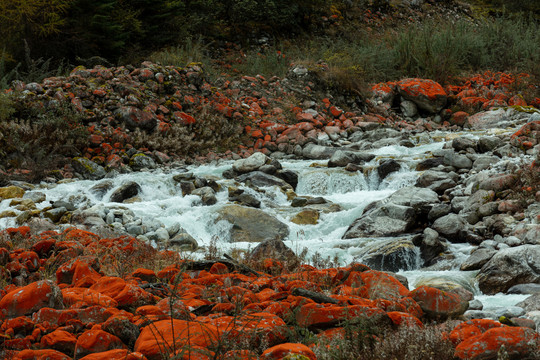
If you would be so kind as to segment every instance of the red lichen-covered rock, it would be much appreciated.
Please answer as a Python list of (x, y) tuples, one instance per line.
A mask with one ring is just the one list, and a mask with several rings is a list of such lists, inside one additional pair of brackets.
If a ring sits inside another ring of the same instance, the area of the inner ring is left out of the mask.
[(468, 309), (468, 301), (462, 299), (459, 295), (452, 293), (443, 291), (432, 287), (425, 286), (421, 286), (410, 292), (410, 297), (414, 299), (418, 304), (427, 317), (435, 319), (444, 319), (461, 315)]
[(88, 330), (79, 336), (76, 343), (75, 352), (76, 358), (80, 358), (86, 355), (93, 353), (102, 352), (114, 349), (127, 349), (127, 346), (117, 337), (102, 330)]
[(525, 358), (533, 351), (538, 351), (540, 345), (538, 334), (533, 330), (529, 328), (517, 327), (506, 327), (500, 327), (492, 328), (479, 335), (473, 336), (464, 340), (456, 347), (455, 356), (461, 359), (473, 360), (488, 359), (496, 359), (500, 349), (503, 345), (506, 351), (511, 358)]
[(311, 360), (315, 360), (317, 359), (315, 354), (310, 348), (303, 344), (297, 343), (283, 343), (269, 348), (262, 353), (261, 359), (276, 360), (282, 359), (289, 355), (294, 354), (302, 355)]
[(72, 358), (61, 352), (52, 349), (32, 350), (28, 349), (18, 352), (12, 360), (72, 360)]
[(327, 304), (308, 303), (302, 306), (296, 315), (296, 319), (299, 326), (313, 329), (333, 327), (339, 324), (353, 319), (358, 320), (369, 320), (378, 325), (386, 325), (391, 323), (390, 319), (384, 311), (378, 308), (360, 305), (346, 306), (346, 307)]
[(74, 321), (77, 321), (83, 324), (99, 324), (104, 322), (119, 310), (112, 308), (108, 309), (100, 306), (93, 306), (88, 308), (80, 309), (58, 310), (47, 308), (43, 308), (32, 315), (32, 320), (37, 323), (42, 323), (46, 322), (53, 325), (62, 326)]
[(0, 300), (0, 319), (22, 316), (38, 311), (39, 309), (47, 307), (57, 309), (63, 309), (63, 300), (60, 288), (51, 282), (45, 280), (32, 283), (22, 288), (10, 292)]
[(393, 324), (398, 326), (403, 325), (410, 327), (415, 327), (422, 328), (423, 326), (422, 322), (416, 317), (406, 312), (393, 311), (391, 312), (387, 312), (387, 314), (390, 318), (391, 319)]
[(527, 102), (525, 101), (521, 95), (515, 95), (508, 100), (508, 105), (513, 106), (527, 106)]
[(469, 115), (467, 112), (462, 111), (458, 111), (454, 113), (451, 116), (449, 121), (451, 125), (464, 126)]
[(411, 78), (400, 81), (396, 84), (398, 92), (406, 99), (412, 101), (420, 108), (431, 113), (438, 113), (446, 105), (447, 99), (447, 94), (441, 85), (432, 80), (426, 79)]
[(56, 330), (46, 335), (41, 338), (40, 344), (42, 348), (51, 349), (57, 350), (65, 354), (72, 355), (74, 354), (75, 348), (77, 342), (77, 338), (72, 334), (66, 331), (62, 330)]
[(143, 354), (136, 352), (130, 352), (125, 349), (117, 349), (113, 350), (86, 355), (78, 360), (148, 360)]
[(96, 305), (106, 307), (117, 307), (118, 305), (117, 301), (105, 295), (94, 290), (89, 289), (85, 288), (66, 288), (62, 290), (64, 305), (70, 308), (79, 308), (92, 306)]
[(285, 339), (284, 332), (286, 325), (284, 321), (276, 315), (264, 312), (259, 312), (235, 317), (229, 316), (225, 316), (209, 320), (208, 323), (215, 325), (219, 332), (221, 337), (243, 344), (249, 343), (254, 345), (261, 342), (272, 345), (280, 342)]
[(75, 284), (79, 287), (88, 287), (94, 284), (101, 276), (96, 270), (99, 266), (96, 258), (94, 257), (85, 256), (74, 259), (60, 266), (56, 272), (57, 284)]
[(143, 328), (135, 344), (134, 350), (143, 354), (150, 360), (162, 360), (162, 352), (171, 353), (173, 349), (180, 349), (197, 346), (207, 348), (217, 344), (219, 337), (217, 328), (213, 325), (196, 322), (172, 319), (155, 322)]
[[(384, 299), (393, 300), (409, 296), (409, 290), (394, 277), (391, 276), (384, 272), (372, 270), (357, 273), (362, 280), (364, 285), (360, 288), (359, 296), (370, 299)], [(345, 282), (347, 285), (348, 281)]]
[(37, 253), (33, 251), (25, 251), (17, 255), (17, 259), (21, 264), (25, 266), (28, 271), (33, 272), (37, 271), (41, 265), (39, 257)]
[(101, 293), (108, 296), (118, 302), (118, 307), (132, 306), (136, 307), (154, 303), (154, 296), (138, 286), (117, 277), (108, 277), (106, 276), (99, 279), (95, 284), (90, 287), (90, 289)]
[(393, 86), (396, 84), (390, 83), (380, 83), (373, 86), (372, 86), (371, 90), (375, 101), (380, 101), (388, 103), (392, 103), (394, 98), (395, 94), (393, 90)]
[(447, 336), (449, 340), (456, 345), (464, 340), (472, 337), (481, 334), (487, 330), (498, 327), (503, 327), (504, 325), (497, 321), (488, 319), (473, 319), (462, 323), (456, 326)]
[(0, 333), (8, 334), (13, 335), (22, 335), (27, 336), (25, 335), (31, 334), (35, 327), (35, 323), (28, 317), (23, 316), (7, 320), (1, 323), (0, 329)]
[(142, 281), (153, 282), (157, 282), (158, 278), (156, 274), (153, 270), (148, 269), (138, 268), (131, 274), (132, 277), (141, 279)]

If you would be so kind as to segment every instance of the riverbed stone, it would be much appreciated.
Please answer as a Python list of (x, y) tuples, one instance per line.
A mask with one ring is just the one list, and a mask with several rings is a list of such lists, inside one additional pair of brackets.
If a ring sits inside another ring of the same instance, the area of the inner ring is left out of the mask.
[(328, 167), (344, 167), (351, 163), (353, 164), (360, 165), (373, 159), (375, 155), (367, 153), (347, 150), (337, 150), (331, 157), (328, 162)]
[(397, 272), (401, 270), (411, 270), (419, 268), (420, 264), (418, 262), (418, 250), (410, 238), (403, 238), (382, 242), (375, 242), (366, 246), (362, 249), (361, 262), (366, 265), (375, 270)]
[(277, 239), (281, 240), (287, 237), (289, 233), (289, 227), (277, 219), (261, 210), (253, 208), (236, 205), (228, 205), (218, 211), (218, 220), (225, 220), (233, 225), (230, 231), (230, 238), (232, 242), (238, 242), (242, 241), (251, 242), (260, 242), (267, 239)]
[(533, 283), (540, 283), (540, 245), (523, 245), (509, 248), (498, 251), (481, 269), (477, 276), (480, 290), (486, 294), (494, 294), (500, 292), (506, 292), (513, 286), (518, 284)]
[(468, 157), (465, 155), (457, 153), (453, 151), (447, 151), (443, 157), (443, 163), (446, 165), (454, 167), (458, 169), (471, 169), (473, 164), (472, 160)]
[(304, 158), (316, 160), (325, 159), (330, 159), (334, 153), (339, 149), (331, 147), (319, 145), (313, 143), (309, 143), (303, 147), (302, 154)]
[(314, 225), (318, 223), (319, 219), (319, 211), (318, 211), (314, 209), (306, 209), (301, 211), (291, 218), (291, 222), (301, 225)]
[(288, 189), (286, 188), (293, 189), (291, 185), (282, 179), (272, 175), (259, 171), (253, 171), (236, 177), (236, 180), (243, 183), (250, 183), (255, 186), (260, 187), (264, 187), (277, 186), (281, 188)]
[(423, 262), (423, 266), (428, 266), (432, 265), (442, 252), (443, 253), (446, 249), (446, 247), (440, 239), (439, 234), (434, 230), (428, 227), (424, 230), (422, 235), (415, 236), (413, 240), (414, 245), (418, 247), (420, 251)]
[(440, 234), (449, 240), (454, 241), (463, 242), (462, 235), (465, 228), (466, 224), (465, 220), (460, 216), (452, 213), (439, 218), (432, 224), (432, 228)]
[(154, 169), (158, 166), (157, 165), (154, 160), (150, 157), (144, 154), (140, 153), (139, 153), (132, 156), (129, 162), (130, 167), (135, 171), (139, 171), (143, 169)]
[(474, 250), (464, 263), (461, 264), (460, 269), (462, 271), (467, 271), (478, 270), (482, 268), (497, 252), (496, 250), (488, 248), (478, 248)]
[(32, 201), (37, 204), (38, 203), (40, 203), (46, 200), (46, 194), (42, 192), (36, 191), (29, 191), (31, 192), (26, 192), (23, 196), (24, 199), (28, 199)]
[(192, 191), (190, 195), (196, 195), (200, 197), (203, 205), (207, 206), (216, 204), (217, 200), (215, 192), (211, 187), (207, 186), (199, 188), (198, 188)]
[(97, 180), (101, 179), (105, 177), (106, 173), (105, 169), (101, 166), (90, 160), (86, 158), (81, 157), (77, 157), (72, 160), (72, 165), (75, 171), (81, 175), (85, 179), (93, 180)]
[(114, 190), (110, 197), (110, 202), (116, 202), (120, 203), (137, 195), (141, 192), (141, 188), (139, 184), (133, 181), (127, 181)]
[(57, 223), (67, 211), (68, 210), (64, 207), (61, 207), (57, 208), (53, 208), (42, 213), (44, 217), (49, 219), (55, 223)]
[(268, 162), (269, 158), (264, 154), (260, 152), (257, 152), (245, 159), (241, 159), (234, 162), (232, 166), (233, 170), (240, 174), (242, 174), (257, 170)]
[(382, 180), (386, 178), (391, 173), (399, 171), (401, 167), (400, 163), (393, 159), (388, 159), (383, 161), (382, 161), (378, 167), (377, 168), (377, 173), (380, 179)]
[(266, 259), (271, 259), (283, 262), (287, 268), (292, 269), (299, 265), (300, 262), (298, 258), (295, 253), (280, 240), (276, 239), (269, 239), (261, 241), (247, 256), (248, 261), (258, 262)]
[(168, 245), (179, 249), (180, 250), (194, 251), (198, 249), (198, 243), (194, 237), (184, 231), (181, 231), (173, 237), (168, 241)]
[(450, 204), (446, 203), (441, 203), (439, 204), (435, 204), (431, 209), (428, 214), (428, 220), (433, 221), (434, 221), (439, 218), (448, 215), (452, 210), (452, 208)]
[[(528, 283), (526, 284), (520, 284), (512, 286), (507, 292), (509, 294), (540, 294), (540, 283)], [(537, 308), (540, 309), (540, 307)], [(522, 305), (517, 305), (520, 306)]]

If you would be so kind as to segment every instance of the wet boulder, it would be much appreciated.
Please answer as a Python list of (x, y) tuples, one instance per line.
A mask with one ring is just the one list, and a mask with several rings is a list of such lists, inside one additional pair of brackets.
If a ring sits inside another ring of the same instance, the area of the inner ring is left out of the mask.
[(441, 320), (462, 315), (468, 308), (469, 302), (456, 294), (440, 290), (436, 288), (427, 286), (420, 286), (410, 292), (410, 295), (420, 306), (426, 317), (430, 319)]
[(72, 165), (75, 171), (81, 175), (85, 179), (93, 180), (97, 180), (101, 179), (105, 177), (106, 173), (105, 169), (101, 166), (90, 160), (82, 157), (77, 157), (72, 160)]
[(9, 187), (4, 187), (0, 188), (0, 200), (16, 198), (22, 198), (25, 194), (25, 190), (19, 187), (15, 186), (7, 186)]
[(277, 219), (261, 210), (237, 205), (230, 205), (224, 207), (218, 211), (218, 220), (224, 220), (232, 224), (230, 231), (230, 237), (231, 241), (236, 242), (244, 241), (251, 242), (260, 242), (270, 238), (279, 239), (283, 239), (287, 237), (289, 233), (289, 227)]
[(271, 259), (279, 261), (285, 264), (287, 268), (292, 269), (299, 265), (300, 261), (294, 252), (281, 241), (282, 240), (273, 239), (268, 239), (270, 240), (265, 240), (260, 243), (248, 254), (247, 258), (249, 261), (258, 262), (262, 261), (266, 259)]
[(484, 248), (479, 248), (474, 250), (464, 263), (461, 264), (460, 270), (465, 271), (479, 270), (498, 252), (494, 249)]
[(307, 143), (302, 150), (302, 155), (304, 158), (316, 160), (325, 159), (330, 159), (337, 150), (338, 152), (338, 148), (329, 147), (315, 144), (313, 143)]
[(239, 174), (242, 174), (257, 170), (267, 163), (269, 159), (266, 155), (260, 152), (257, 152), (247, 158), (238, 160), (233, 163), (232, 169)]
[(354, 151), (346, 150), (337, 150), (331, 157), (328, 162), (328, 167), (344, 167), (349, 164), (353, 164), (360, 165), (373, 159), (375, 156), (371, 154)]
[(460, 216), (456, 214), (451, 213), (437, 219), (432, 225), (432, 229), (436, 231), (441, 235), (451, 241), (460, 242), (464, 242), (465, 237), (466, 221)]
[(375, 270), (397, 272), (401, 270), (411, 270), (418, 269), (420, 266), (418, 253), (420, 253), (418, 249), (409, 238), (402, 238), (393, 240), (385, 241), (382, 243), (377, 241), (370, 244), (362, 249), (361, 262)]
[(409, 232), (418, 224), (417, 219), (426, 217), (432, 205), (439, 202), (437, 194), (433, 191), (429, 189), (413, 187), (407, 187), (399, 190), (386, 199), (372, 203), (366, 207), (362, 216), (355, 220), (347, 230), (343, 237), (345, 239), (372, 236), (380, 237), (400, 235)]
[(292, 189), (292, 186), (281, 178), (259, 171), (253, 171), (239, 176), (236, 179), (236, 180), (243, 183), (250, 183), (255, 186), (260, 187), (265, 187), (276, 186), (287, 189), (287, 188)]
[(540, 245), (523, 245), (521, 246), (513, 247), (499, 250), (481, 269), (477, 276), (480, 290), (486, 294), (495, 294), (499, 292), (506, 292), (513, 286), (518, 284), (533, 283), (540, 283)]
[(380, 164), (377, 168), (377, 173), (380, 179), (382, 180), (388, 176), (389, 174), (400, 170), (401, 169), (401, 165), (396, 160), (392, 159), (388, 159), (380, 163)]
[(199, 188), (198, 188), (192, 191), (191, 193), (192, 195), (196, 195), (200, 197), (203, 205), (207, 206), (216, 204), (217, 203), (217, 199), (215, 193), (215, 192), (211, 187), (207, 186)]
[(154, 160), (150, 157), (144, 154), (140, 153), (139, 153), (132, 156), (129, 162), (130, 167), (134, 170), (137, 171), (144, 169), (155, 169), (157, 166)]
[(128, 199), (132, 198), (140, 193), (141, 189), (140, 185), (133, 181), (127, 181), (121, 185), (116, 189), (114, 191), (111, 195), (110, 200), (112, 202), (116, 202), (121, 203)]
[(314, 209), (304, 209), (291, 218), (291, 222), (301, 225), (314, 225), (318, 223), (319, 217), (320, 216), (319, 211), (318, 211)]
[(108, 180), (107, 180), (100, 182), (89, 189), (89, 192), (93, 194), (100, 200), (101, 200), (106, 193), (113, 188), (114, 185), (112, 181)]

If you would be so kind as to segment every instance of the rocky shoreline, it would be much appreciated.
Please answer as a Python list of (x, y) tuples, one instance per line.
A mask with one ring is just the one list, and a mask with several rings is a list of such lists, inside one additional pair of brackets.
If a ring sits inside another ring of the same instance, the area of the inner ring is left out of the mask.
[[(245, 341), (264, 338), (268, 347), (251, 354), (245, 346), (239, 358), (278, 358), (289, 351), (314, 359), (318, 348), (287, 345), (282, 328), (291, 325), (290, 313), (296, 314), (294, 324), (322, 336), (340, 331), (349, 319), (370, 319), (379, 327), (416, 327), (457, 317), (463, 321), (446, 336), (456, 347), (455, 356), (464, 359), (496, 358), (502, 344), (510, 356), (536, 356), (540, 350), (537, 332), (540, 326), (540, 113), (537, 98), (530, 105), (508, 89), (519, 77), (500, 73), (479, 75), (458, 85), (444, 87), (428, 79), (411, 79), (374, 85), (366, 101), (355, 95), (323, 99), (316, 77), (305, 67), (293, 65), (286, 79), (244, 78), (213, 87), (205, 81), (201, 68), (194, 64), (182, 70), (144, 62), (142, 68), (76, 68), (69, 77), (48, 79), (41, 84), (16, 84), (16, 93), (27, 103), (55, 106), (56, 102), (69, 102), (85, 117), (84, 124), (88, 131), (88, 146), (53, 177), (45, 178), (44, 189), (71, 182), (70, 178), (99, 180), (89, 191), (95, 199), (118, 203), (116, 208), (83, 200), (49, 199), (37, 186), (18, 181), (0, 189), (1, 218), (21, 226), (4, 230), (0, 242), (3, 287), (0, 302), (0, 351), (26, 360), (46, 354), (56, 359), (141, 358), (158, 359), (160, 346), (151, 333), (158, 330), (171, 345), (171, 329), (212, 334), (203, 340), (196, 338), (189, 348), (204, 349), (200, 358), (210, 358), (223, 334), (233, 336), (257, 323)], [(317, 161), (319, 166), (374, 176), (380, 183), (408, 168), (421, 172), (414, 184), (397, 190), (390, 197), (369, 204), (344, 233), (343, 239), (390, 238), (387, 244), (362, 257), (364, 264), (324, 270), (301, 264), (299, 257), (281, 242), (290, 234), (287, 225), (265, 212), (256, 194), (265, 194), (266, 187), (278, 187), (295, 213), (292, 223), (315, 224), (324, 213), (342, 211), (341, 207), (321, 197), (297, 196), (298, 173), (281, 165), (290, 158)], [(155, 251), (148, 243), (184, 253), (198, 250), (197, 240), (183, 228), (141, 218), (120, 205), (140, 201), (141, 185), (134, 180), (116, 186), (112, 180), (120, 174), (161, 168), (171, 173), (171, 179), (182, 196), (196, 196), (196, 206), (227, 205), (220, 209), (220, 218), (232, 224), (230, 239), (259, 243), (244, 260), (257, 271), (250, 273), (238, 263), (218, 259), (194, 270), (172, 250)], [(471, 245), (471, 254), (459, 267), (464, 271), (478, 271), (478, 285), (483, 294), (508, 293), (531, 294), (522, 304), (494, 312), (484, 311), (472, 293), (453, 281), (431, 281), (410, 291), (402, 278), (391, 273), (403, 269), (408, 251), (420, 251), (421, 268), (440, 270), (453, 258), (448, 246), (465, 243)], [(204, 137), (206, 125), (216, 133), (218, 121), (235, 123), (220, 135), (242, 134), (242, 145), (221, 154), (212, 153), (180, 159), (152, 140), (155, 148), (134, 147), (135, 138), (158, 134), (164, 142), (172, 128), (180, 127)], [(173, 265), (158, 269), (140, 269), (112, 276), (101, 270), (108, 250), (121, 261), (121, 254), (138, 250), (159, 258), (169, 256)], [(443, 134), (449, 139), (444, 146), (414, 161), (377, 157), (377, 151), (386, 147), (415, 148), (418, 136)], [(234, 160), (221, 177), (200, 177), (188, 171), (185, 163), (207, 163)], [(223, 293), (219, 301), (210, 301), (201, 293), (213, 286)], [(199, 116), (203, 110), (221, 120), (212, 122)], [(108, 338), (105, 348), (96, 347), (96, 338)], [(169, 320), (169, 309), (179, 312), (177, 320)], [(293, 96), (303, 100), (293, 107), (289, 99)], [(344, 111), (333, 102), (346, 104), (351, 111)], [(323, 300), (304, 290), (326, 296)], [(239, 301), (242, 312), (235, 312)]]

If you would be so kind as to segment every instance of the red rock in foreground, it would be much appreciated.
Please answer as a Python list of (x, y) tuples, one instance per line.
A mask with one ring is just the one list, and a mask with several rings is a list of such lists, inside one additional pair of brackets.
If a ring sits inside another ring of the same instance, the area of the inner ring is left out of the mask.
[[(440, 320), (462, 314), (466, 302), (455, 294), (424, 286), (410, 291), (391, 275), (358, 264), (338, 269), (318, 269), (304, 264), (289, 274), (284, 266), (275, 275), (236, 268), (218, 261), (207, 263), (205, 270), (190, 270), (192, 263), (181, 259), (175, 254), (151, 249), (134, 239), (101, 239), (92, 233), (69, 230), (69, 249), (80, 248), (57, 266), (56, 276), (59, 286), (45, 279), (22, 287), (11, 284), (0, 290), (0, 356), (18, 359), (78, 359), (93, 360), (104, 359), (157, 360), (174, 356), (179, 359), (276, 359), (298, 357), (316, 360), (316, 352), (326, 350), (316, 339), (345, 339), (344, 334), (352, 331), (357, 336), (368, 336), (365, 329), (374, 329), (373, 341), (386, 336), (396, 329), (423, 331), (423, 320)], [(450, 341), (456, 346), (455, 355), (463, 359), (482, 359), (496, 353), (503, 344), (510, 355), (530, 354), (538, 344), (538, 335), (528, 328), (509, 327), (492, 320), (472, 320), (460, 324), (441, 341)], [(98, 262), (103, 252), (109, 254), (113, 247), (127, 249), (132, 253), (142, 251), (146, 260), (152, 263), (167, 260), (170, 265), (156, 271), (142, 268), (140, 263), (134, 263), (131, 275), (107, 276)], [(37, 236), (34, 248), (40, 262), (56, 261), (67, 248), (43, 239), (58, 233), (48, 232)], [(276, 261), (249, 264), (274, 274)], [(4, 250), (9, 258), (25, 253), (24, 249)]]

